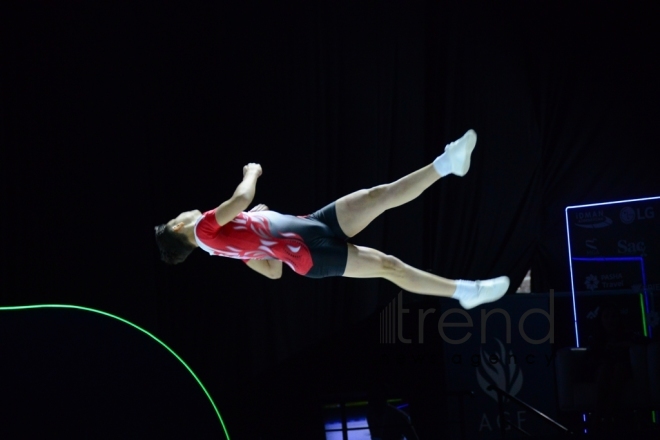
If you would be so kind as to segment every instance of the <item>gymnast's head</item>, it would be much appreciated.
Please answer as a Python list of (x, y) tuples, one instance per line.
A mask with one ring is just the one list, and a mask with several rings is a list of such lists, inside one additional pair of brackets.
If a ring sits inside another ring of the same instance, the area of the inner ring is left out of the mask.
[(192, 210), (183, 212), (173, 219), (164, 224), (155, 227), (155, 237), (160, 253), (161, 260), (166, 263), (172, 265), (183, 262), (197, 246), (194, 235), (194, 227), (197, 220), (202, 214), (199, 210)]

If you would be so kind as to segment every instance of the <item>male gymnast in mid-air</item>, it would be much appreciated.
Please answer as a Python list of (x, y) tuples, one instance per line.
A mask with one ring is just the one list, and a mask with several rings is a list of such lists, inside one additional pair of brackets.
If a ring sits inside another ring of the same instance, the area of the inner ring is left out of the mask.
[(481, 281), (451, 280), (417, 269), (392, 256), (372, 248), (354, 245), (349, 240), (361, 231), (373, 220), (385, 211), (413, 200), (440, 178), (452, 174), (463, 177), (469, 169), (471, 154), (476, 144), (476, 133), (470, 129), (463, 137), (447, 145), (444, 152), (430, 164), (394, 182), (356, 191), (341, 198), (310, 215), (304, 216), (285, 215), (268, 209), (265, 205), (258, 205), (246, 212), (254, 198), (257, 181), (263, 171), (259, 164), (251, 163), (243, 167), (243, 179), (230, 198), (214, 209), (203, 213), (197, 210), (183, 212), (168, 222), (154, 229), (162, 260), (170, 265), (180, 263), (196, 248), (201, 248), (210, 254), (243, 260), (250, 268), (271, 279), (279, 279), (282, 274), (282, 263), (286, 263), (295, 273), (312, 278), (339, 276), (354, 278), (384, 278), (411, 293), (456, 298), (464, 309), (499, 300), (509, 288), (509, 278), (505, 276)]

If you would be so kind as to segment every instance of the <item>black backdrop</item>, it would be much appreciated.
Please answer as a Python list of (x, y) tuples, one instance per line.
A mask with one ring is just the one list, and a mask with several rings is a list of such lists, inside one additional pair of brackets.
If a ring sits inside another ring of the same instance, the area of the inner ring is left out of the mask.
[(484, 278), (508, 273), (514, 289), (531, 267), (533, 292), (569, 289), (563, 210), (566, 205), (658, 195), (660, 175), (653, 151), (658, 114), (657, 13), (651, 3), (562, 5), (555, 2), (455, 3), (369, 2), (218, 2), (203, 4), (147, 4), (23, 3), (2, 9), (1, 113), (3, 237), (0, 305), (67, 303), (102, 309), (133, 321), (159, 336), (184, 358), (208, 385), (231, 429), (250, 411), (234, 401), (254, 377), (264, 374), (303, 349), (371, 315), (399, 292), (395, 286), (377, 280), (305, 279), (287, 271), (279, 282), (262, 278), (238, 262), (195, 253), (181, 267), (166, 267), (158, 261), (152, 227), (187, 209), (209, 210), (230, 196), (247, 161), (263, 165), (255, 200), (283, 213), (306, 214), (353, 190), (396, 179), (433, 160), (447, 143), (473, 127), (480, 136), (469, 175), (443, 179), (419, 199), (376, 220), (354, 242), (379, 248), (419, 267), (452, 278)]

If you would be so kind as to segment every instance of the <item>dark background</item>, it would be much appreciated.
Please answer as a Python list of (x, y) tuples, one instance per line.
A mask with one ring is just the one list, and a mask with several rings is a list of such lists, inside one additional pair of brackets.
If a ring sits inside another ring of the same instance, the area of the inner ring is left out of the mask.
[[(383, 215), (353, 241), (395, 255), (410, 264), (450, 278), (480, 279), (507, 274), (514, 290), (531, 267), (533, 292), (569, 291), (564, 211), (565, 206), (658, 195), (660, 178), (655, 152), (658, 112), (657, 11), (651, 2), (580, 3), (536, 2), (288, 2), (235, 2), (123, 4), (25, 2), (2, 7), (0, 129), (3, 224), (0, 306), (55, 303), (86, 306), (117, 314), (149, 330), (171, 346), (201, 376), (235, 438), (266, 436), (276, 419), (280, 433), (299, 423), (314, 433), (316, 401), (324, 395), (379, 377), (369, 366), (377, 339), (363, 336), (364, 322), (399, 292), (395, 285), (376, 280), (306, 279), (287, 270), (278, 282), (261, 277), (239, 262), (194, 252), (184, 264), (170, 268), (159, 262), (152, 228), (189, 209), (209, 210), (228, 198), (241, 179), (243, 164), (259, 161), (263, 168), (254, 202), (284, 213), (307, 214), (351, 191), (396, 179), (432, 161), (446, 145), (472, 127), (480, 136), (468, 176), (444, 178), (416, 201)], [(345, 360), (358, 356), (362, 369)], [(409, 302), (430, 300), (406, 294)]]

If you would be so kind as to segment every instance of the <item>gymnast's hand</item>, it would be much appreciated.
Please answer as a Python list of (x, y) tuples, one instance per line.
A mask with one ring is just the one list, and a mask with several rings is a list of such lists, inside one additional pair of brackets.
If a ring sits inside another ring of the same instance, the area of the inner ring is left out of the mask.
[(253, 212), (266, 211), (270, 209), (264, 204), (259, 204), (255, 206), (249, 211), (247, 212)]
[(256, 173), (257, 177), (261, 176), (262, 172), (262, 169), (260, 165), (256, 163), (248, 163), (250, 164), (244, 166), (243, 169), (243, 176), (245, 177), (249, 172), (253, 172)]

